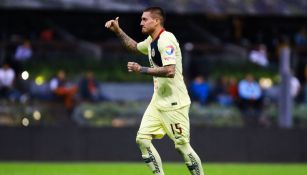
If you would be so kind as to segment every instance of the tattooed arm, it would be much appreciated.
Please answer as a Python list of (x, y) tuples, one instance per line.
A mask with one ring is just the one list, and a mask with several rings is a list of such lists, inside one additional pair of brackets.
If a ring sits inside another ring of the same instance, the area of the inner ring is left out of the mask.
[(124, 46), (129, 50), (133, 52), (135, 52), (139, 53), (139, 51), (137, 49), (137, 42), (127, 35), (124, 31), (120, 29), (119, 32), (116, 33), (116, 34), (120, 39)]
[(118, 18), (117, 16), (115, 20), (110, 20), (105, 23), (105, 27), (114, 32), (120, 39), (125, 47), (129, 50), (133, 52), (139, 53), (139, 51), (137, 49), (137, 42), (130, 37), (120, 28), (118, 20), (119, 20), (119, 16)]
[(162, 67), (157, 67), (153, 68), (147, 67), (143, 67), (137, 63), (133, 62), (128, 62), (127, 67), (129, 72), (135, 72), (150, 75), (158, 77), (174, 78), (175, 74), (175, 65), (169, 65)]

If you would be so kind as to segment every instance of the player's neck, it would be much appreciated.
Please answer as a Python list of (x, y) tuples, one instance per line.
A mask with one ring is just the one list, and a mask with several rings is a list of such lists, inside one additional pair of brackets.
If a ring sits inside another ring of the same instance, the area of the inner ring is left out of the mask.
[(160, 27), (156, 27), (158, 28), (151, 34), (150, 35), (153, 40), (154, 40), (159, 37), (159, 35), (165, 30), (161, 25)]

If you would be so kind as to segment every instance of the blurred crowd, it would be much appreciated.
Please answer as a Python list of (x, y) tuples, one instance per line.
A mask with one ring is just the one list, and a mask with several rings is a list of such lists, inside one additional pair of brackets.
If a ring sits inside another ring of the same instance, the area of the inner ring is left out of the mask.
[[(102, 82), (96, 79), (93, 71), (89, 70), (84, 73), (77, 81), (67, 78), (66, 74), (66, 70), (58, 70), (57, 74), (44, 84), (39, 86), (32, 82), (32, 84), (24, 84), (25, 81), (21, 79), (24, 69), (23, 65), (27, 60), (31, 58), (32, 51), (30, 42), (26, 41), (16, 47), (16, 51), (13, 55), (12, 60), (3, 62), (0, 69), (0, 98), (6, 101), (16, 103), (26, 103), (33, 99), (37, 99), (43, 102), (51, 102), (62, 103), (69, 115), (73, 113), (75, 106), (83, 102), (97, 103), (112, 99), (106, 97), (101, 89)], [(261, 85), (261, 81), (255, 78), (251, 71), (241, 79), (237, 77), (226, 75), (222, 76), (217, 79), (212, 79), (211, 77), (200, 74), (192, 78), (187, 84), (188, 89), (193, 103), (197, 103), (202, 106), (208, 107), (212, 104), (217, 104), (221, 106), (228, 107), (234, 106), (238, 108), (241, 113), (242, 119), (246, 126), (265, 126), (269, 124), (262, 117), (262, 109), (269, 103), (277, 105), (279, 93), (279, 83), (269, 87)], [(294, 101), (298, 103), (307, 103), (307, 82), (300, 82), (296, 76), (292, 75), (290, 82), (290, 92)], [(307, 65), (305, 65), (305, 80), (307, 80)]]
[[(66, 70), (60, 70), (45, 84), (44, 88), (40, 88), (26, 83), (20, 78), (24, 78), (25, 65), (33, 57), (33, 50), (30, 40), (21, 40), (15, 46), (15, 48), (8, 48), (11, 50), (5, 60), (1, 60), (0, 77), (0, 98), (5, 100), (17, 102), (24, 102), (33, 98), (43, 100), (61, 102), (68, 112), (68, 114), (71, 114), (76, 104), (83, 102), (99, 102), (107, 100), (112, 100), (104, 96), (100, 88), (101, 82), (96, 79), (93, 71), (89, 70), (82, 76), (73, 81), (67, 78), (66, 74)], [(244, 123), (249, 126), (262, 125), (266, 125), (265, 121), (261, 121), (261, 112), (263, 107), (267, 101), (277, 103), (279, 91), (279, 85), (277, 84), (269, 88), (261, 86), (259, 79), (255, 79), (254, 75), (250, 72), (243, 78), (225, 75), (218, 78), (214, 79), (204, 74), (199, 74), (191, 78), (188, 84), (188, 89), (193, 101), (203, 106), (215, 103), (224, 106), (236, 106), (241, 112)], [(261, 66), (266, 67), (272, 65), (278, 66), (278, 62), (282, 48), (295, 46), (296, 49), (306, 49), (307, 45), (307, 36), (306, 27), (302, 26), (291, 38), (284, 36), (272, 40), (275, 44), (273, 52), (267, 49), (267, 43), (255, 42), (252, 47), (247, 48), (250, 52), (248, 56), (250, 61)], [(304, 66), (304, 74), (299, 76), (301, 77), (300, 81), (293, 72), (290, 83), (291, 95), (295, 102), (303, 103), (307, 103), (307, 63)], [(40, 36), (40, 40), (44, 42), (52, 42), (54, 35), (53, 30), (47, 29), (41, 32)], [(240, 35), (240, 27), (235, 33), (233, 42), (241, 45), (244, 39)], [(304, 59), (306, 56), (306, 52), (302, 52), (299, 56)], [(38, 93), (37, 89), (44, 89)]]
[[(50, 102), (58, 102), (62, 104), (70, 115), (78, 103), (87, 102), (95, 103), (113, 99), (104, 96), (104, 89), (100, 88), (104, 82), (95, 78), (95, 74), (93, 70), (81, 70), (82, 74), (66, 76), (69, 70), (65, 69), (53, 70), (57, 73), (50, 78), (43, 84), (37, 85), (33, 79), (28, 79), (28, 72), (25, 72), (27, 64), (31, 66), (36, 66), (33, 58), (43, 59), (51, 52), (56, 56), (62, 52), (54, 48), (52, 44), (55, 40), (61, 43), (75, 44), (79, 41), (64, 29), (53, 27), (41, 27), (40, 25), (34, 33), (29, 26), (29, 33), (28, 37), (19, 36), (14, 34), (10, 35), (10, 30), (1, 30), (0, 65), (0, 96), (1, 100), (10, 102), (25, 103), (34, 99)], [(250, 34), (246, 28), (248, 20), (243, 20), (240, 17), (221, 22), (223, 30), (214, 32), (214, 26), (208, 25), (204, 22), (200, 22), (195, 26), (192, 19), (187, 19), (182, 23), (192, 22), (183, 29), (178, 27), (179, 23), (175, 23), (170, 22), (171, 27), (178, 29), (179, 39), (185, 42), (192, 42), (196, 43), (201, 41), (213, 47), (218, 47), (231, 44), (237, 46), (248, 53), (244, 59), (261, 67), (273, 70), (278, 72), (279, 62), (282, 48), (289, 48), (293, 49), (291, 64), (292, 72), (290, 83), (291, 95), (295, 102), (307, 104), (307, 30), (305, 25), (298, 23), (299, 27), (295, 29), (296, 31), (283, 34), (282, 30), (271, 28), (269, 32), (264, 29), (255, 29)], [(224, 75), (214, 78), (208, 73), (198, 73), (203, 71), (193, 69), (194, 74), (186, 76), (188, 89), (192, 98), (193, 102), (198, 103), (202, 106), (208, 106), (211, 104), (217, 104), (221, 106), (234, 106), (238, 108), (242, 115), (242, 119), (246, 125), (266, 125), (266, 121), (261, 120), (261, 114), (265, 105), (269, 102), (275, 104), (277, 103), (279, 92), (279, 82), (273, 82), (272, 86), (268, 87), (262, 84), (260, 78), (250, 72), (242, 76)], [(106, 56), (109, 48), (105, 49), (113, 41), (108, 39), (110, 36), (95, 41), (108, 43), (104, 45), (99, 45)], [(86, 32), (86, 36), (93, 35), (95, 39), (96, 37), (105, 34), (100, 27), (98, 32)], [(67, 49), (64, 44), (59, 47), (68, 52), (78, 52), (74, 44), (71, 50)], [(205, 1), (209, 3), (225, 4), (220, 1)], [(201, 28), (197, 34), (193, 34), (194, 28)], [(36, 49), (33, 45), (34, 41), (40, 49)], [(202, 54), (207, 55), (206, 50), (200, 50)], [(108, 51), (113, 55), (118, 56), (116, 52)], [(192, 31), (192, 34), (183, 35), (189, 33), (183, 30)], [(219, 22), (213, 20), (210, 24), (214, 24)], [(74, 31), (79, 33), (81, 29)], [(193, 0), (192, 4), (198, 2)], [(72, 22), (64, 20), (61, 22)], [(194, 41), (192, 37), (197, 37)], [(252, 18), (250, 21), (254, 22)]]
[[(199, 75), (195, 77), (193, 81), (189, 85), (189, 89), (192, 101), (196, 102), (206, 107), (210, 106), (211, 103), (216, 103), (222, 106), (228, 107), (233, 106), (237, 107), (241, 113), (242, 119), (246, 126), (252, 126), (250, 127), (261, 126), (266, 126), (270, 124), (266, 121), (262, 114), (263, 108), (269, 104), (273, 104), (277, 105), (279, 96), (279, 85), (276, 85), (270, 88), (269, 89), (261, 86), (258, 79), (257, 81), (251, 72), (244, 77), (246, 78), (238, 80), (235, 77), (227, 76), (220, 77), (217, 81), (213, 81), (209, 79), (206, 79), (203, 75)], [(290, 86), (291, 96), (295, 102), (302, 103), (307, 103), (306, 99), (306, 95), (303, 88), (298, 79), (294, 76), (292, 76), (290, 82)], [(307, 66), (306, 71), (307, 73)]]

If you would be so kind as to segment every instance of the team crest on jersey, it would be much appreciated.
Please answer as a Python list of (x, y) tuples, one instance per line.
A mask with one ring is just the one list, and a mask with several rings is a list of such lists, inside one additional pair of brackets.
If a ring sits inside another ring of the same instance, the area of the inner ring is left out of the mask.
[(167, 47), (166, 45), (166, 50), (165, 51), (167, 55), (172, 55), (174, 52), (174, 47), (172, 45), (168, 45)]
[(153, 47), (151, 51), (151, 56), (154, 57), (155, 55), (155, 51)]

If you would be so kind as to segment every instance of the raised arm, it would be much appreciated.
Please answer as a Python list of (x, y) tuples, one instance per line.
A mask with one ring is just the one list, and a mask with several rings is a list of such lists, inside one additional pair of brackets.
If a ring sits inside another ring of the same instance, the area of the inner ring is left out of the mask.
[(105, 23), (105, 27), (112, 31), (116, 34), (123, 44), (127, 49), (133, 52), (139, 53), (139, 51), (137, 49), (137, 42), (130, 37), (120, 28), (119, 23), (119, 17), (115, 17), (117, 18), (115, 19), (110, 20)]
[(169, 65), (161, 67), (149, 68), (151, 67), (143, 67), (137, 63), (135, 62), (128, 62), (127, 67), (129, 72), (133, 72), (145, 74), (154, 76), (159, 77), (174, 78), (175, 74), (175, 65)]

